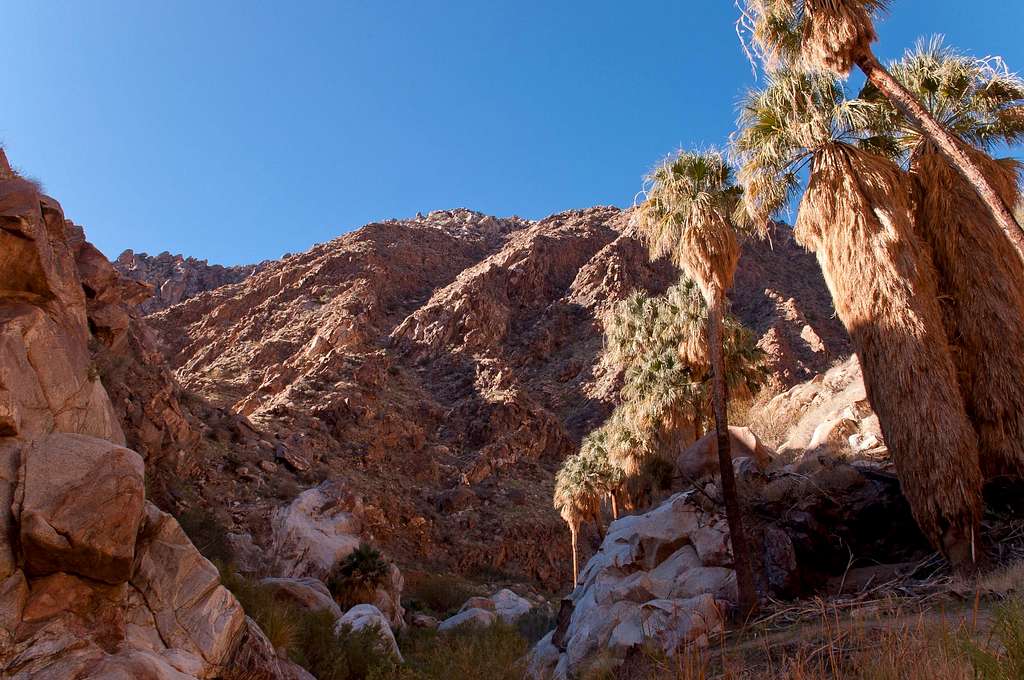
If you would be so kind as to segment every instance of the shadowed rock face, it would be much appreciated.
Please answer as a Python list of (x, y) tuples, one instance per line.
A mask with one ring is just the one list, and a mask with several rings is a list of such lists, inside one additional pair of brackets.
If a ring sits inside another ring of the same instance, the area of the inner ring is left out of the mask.
[(113, 263), (114, 268), (126, 278), (148, 285), (153, 294), (140, 303), (142, 314), (151, 314), (191, 298), (203, 292), (242, 281), (263, 265), (224, 266), (215, 264), (211, 265), (207, 261), (166, 252), (153, 256), (126, 249)]
[[(304, 253), (266, 264), (240, 283), (211, 290), (148, 317), (181, 384), (216, 405), (247, 417), (279, 464), (303, 474), (342, 480), (378, 513), (372, 534), (397, 560), (468, 572), (491, 568), (553, 585), (563, 579), (568, 564), (562, 524), (550, 506), (554, 470), (586, 432), (600, 424), (611, 411), (621, 377), (599, 361), (603, 339), (602, 318), (611, 305), (639, 287), (660, 294), (679, 276), (666, 261), (653, 263), (629, 226), (629, 213), (606, 207), (566, 212), (537, 222), (490, 217), (467, 210), (440, 211), (412, 220), (375, 223)], [(820, 371), (849, 351), (845, 334), (833, 317), (828, 294), (813, 257), (799, 249), (781, 226), (771, 242), (746, 243), (733, 296), (733, 310), (760, 335), (783, 385)], [(270, 518), (274, 504), (255, 498), (243, 499), (236, 513)], [(207, 482), (231, 498), (237, 497), (230, 478), (207, 475)], [(258, 528), (239, 528), (264, 543)], [(454, 504), (451, 499), (464, 496), (473, 502)]]

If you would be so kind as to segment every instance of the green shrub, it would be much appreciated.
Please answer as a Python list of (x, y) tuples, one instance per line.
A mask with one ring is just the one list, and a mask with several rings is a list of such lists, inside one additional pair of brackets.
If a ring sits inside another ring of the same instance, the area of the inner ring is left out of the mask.
[(328, 588), (344, 610), (365, 602), (372, 602), (375, 590), (386, 583), (390, 573), (390, 566), (383, 558), (381, 553), (368, 544), (362, 542), (358, 548), (348, 555), (332, 572), (327, 583)]
[(992, 633), (993, 640), (984, 644), (977, 642), (974, 638), (965, 635), (962, 644), (963, 649), (975, 672), (975, 677), (979, 680), (1018, 680), (1024, 677), (1024, 601), (1014, 600), (997, 608)]
[(275, 649), (291, 650), (297, 643), (299, 638), (299, 624), (300, 612), (293, 606), (287, 603), (278, 601), (270, 590), (260, 584), (237, 573), (233, 567), (215, 563), (220, 571), (222, 584), (233, 593), (245, 612), (257, 623)]
[(394, 675), (397, 669), (396, 662), (381, 645), (381, 631), (374, 627), (369, 627), (356, 631), (345, 625), (335, 632), (335, 619), (329, 611), (323, 610), (303, 615), (300, 625), (299, 646), (292, 651), (291, 658), (311, 672), (320, 680), (363, 680)]
[(379, 669), (371, 676), (373, 680), (521, 680), (524, 675), (524, 658), (529, 648), (527, 641), (510, 625), (498, 623), (487, 627), (465, 626), (449, 633), (440, 633), (428, 630), (416, 630), (403, 640), (404, 665), (389, 669)]
[(215, 512), (200, 505), (193, 505), (183, 512), (179, 513), (176, 518), (185, 533), (203, 556), (213, 562), (229, 564), (233, 561), (234, 556), (227, 540), (226, 520)]
[(515, 626), (519, 633), (531, 646), (556, 627), (556, 615), (545, 606), (539, 606), (532, 609), (517, 620)]
[(374, 673), (392, 673), (396, 663), (380, 643), (382, 632), (375, 628), (368, 628), (356, 631), (344, 627), (335, 633), (335, 618), (329, 611), (308, 612), (275, 598), (272, 590), (239, 574), (232, 568), (219, 565), (222, 582), (235, 596), (245, 611), (260, 627), (275, 649), (284, 651), (290, 659), (307, 669), (320, 680), (362, 680), (372, 677)]
[(412, 575), (407, 576), (405, 591), (406, 597), (405, 606), (409, 609), (415, 611), (422, 611), (438, 617), (443, 618), (456, 612), (463, 604), (467, 600), (475, 594), (466, 582), (455, 577), (447, 575), (431, 573)]

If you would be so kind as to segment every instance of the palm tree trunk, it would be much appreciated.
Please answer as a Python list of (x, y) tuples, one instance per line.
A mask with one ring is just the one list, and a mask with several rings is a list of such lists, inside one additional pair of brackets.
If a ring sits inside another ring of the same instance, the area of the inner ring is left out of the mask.
[(610, 497), (613, 520), (618, 520), (618, 512), (617, 501), (615, 493), (613, 491)]
[(574, 527), (570, 527), (571, 535), (573, 570), (573, 590), (576, 587), (579, 575), (578, 564), (578, 538), (577, 529)]
[(731, 445), (727, 417), (727, 395), (723, 354), (722, 326), (724, 314), (724, 301), (719, 301), (709, 308), (709, 350), (712, 373), (712, 391), (720, 471), (733, 555), (733, 563), (737, 578), (740, 618), (745, 621), (757, 607), (757, 597), (754, 585), (750, 552), (744, 527), (742, 512), (739, 502), (731, 454)]
[(963, 149), (961, 140), (940, 125), (911, 92), (890, 74), (869, 49), (857, 59), (857, 64), (873, 85), (877, 87), (904, 116), (936, 145), (939, 150), (969, 183), (990, 211), (1000, 227), (1017, 247), (1018, 252), (1024, 255), (1024, 228), (1019, 224), (979, 166)]

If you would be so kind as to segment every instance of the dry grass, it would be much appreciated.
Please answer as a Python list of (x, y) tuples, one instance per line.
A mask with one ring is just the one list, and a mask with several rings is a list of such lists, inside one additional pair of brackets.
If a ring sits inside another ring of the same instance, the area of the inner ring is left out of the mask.
[[(799, 421), (803, 414), (796, 409), (781, 408), (779, 402), (772, 403), (781, 393), (766, 388), (760, 391), (755, 398), (737, 409), (735, 425), (749, 427), (765, 445), (774, 450), (778, 450), (781, 445), (789, 438), (790, 433)], [(729, 422), (734, 422), (731, 417)]]
[(778, 632), (749, 631), (706, 651), (693, 650), (670, 658), (657, 649), (644, 649), (620, 664), (609, 658), (595, 658), (579, 675), (584, 680), (1008, 680), (1024, 677), (1024, 607), (1015, 601), (989, 610), (982, 609), (977, 600), (973, 606), (953, 614), (925, 610), (902, 614), (900, 608), (842, 614), (839, 610), (822, 607), (816, 620)]

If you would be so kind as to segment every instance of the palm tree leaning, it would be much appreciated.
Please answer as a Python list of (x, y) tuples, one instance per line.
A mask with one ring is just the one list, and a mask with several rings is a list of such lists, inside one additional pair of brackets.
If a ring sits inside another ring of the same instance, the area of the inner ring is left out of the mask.
[[(974, 192), (937, 148), (901, 115), (870, 83), (860, 96), (873, 104), (870, 126), (877, 136), (871, 142), (888, 151), (908, 167), (920, 188), (916, 224), (918, 235), (929, 245), (936, 268), (944, 316), (969, 415), (979, 435), (980, 465), (987, 478), (1002, 475), (1024, 476), (1024, 354), (1020, 350), (1024, 343), (1024, 261)], [(1015, 113), (1024, 100), (1024, 81), (1007, 71), (999, 60), (975, 60), (944, 46), (940, 37), (922, 43), (889, 68), (894, 78), (921, 100), (938, 122), (974, 147), (967, 150), (1008, 205), (1019, 203), (1018, 162), (1010, 160), (995, 161), (989, 154), (999, 146), (1024, 140), (1024, 119)]]
[(845, 77), (855, 64), (913, 127), (929, 139), (934, 146), (966, 180), (991, 213), (995, 222), (1024, 255), (1024, 228), (1015, 219), (1011, 211), (1014, 206), (1006, 204), (995, 187), (961, 139), (937, 121), (914, 95), (880, 63), (870, 47), (877, 39), (873, 21), (874, 14), (887, 8), (890, 0), (745, 0), (748, 15), (753, 25), (754, 40), (768, 60), (823, 70)]
[(712, 378), (712, 400), (717, 436), (719, 463), (737, 580), (740, 616), (746, 618), (757, 608), (757, 597), (754, 585), (750, 553), (732, 464), (727, 416), (727, 396), (722, 333), (727, 291), (731, 287), (739, 256), (739, 248), (732, 220), (739, 204), (741, 191), (733, 182), (732, 169), (719, 152), (687, 152), (683, 151), (658, 166), (647, 179), (646, 197), (636, 214), (639, 229), (649, 242), (652, 257), (669, 256), (699, 287), (708, 307), (708, 352)]
[(960, 570), (973, 568), (981, 505), (981, 481), (977, 438), (966, 412), (938, 301), (936, 277), (927, 249), (914, 232), (911, 179), (888, 158), (863, 150), (860, 132), (863, 102), (848, 101), (834, 77), (781, 69), (770, 73), (767, 86), (746, 96), (733, 144), (746, 208), (754, 222), (764, 223), (787, 206), (799, 189), (802, 169), (811, 166), (807, 189), (801, 201), (795, 231), (797, 240), (816, 253), (839, 315), (850, 334), (862, 366), (866, 391), (878, 416), (911, 509), (925, 536)]

